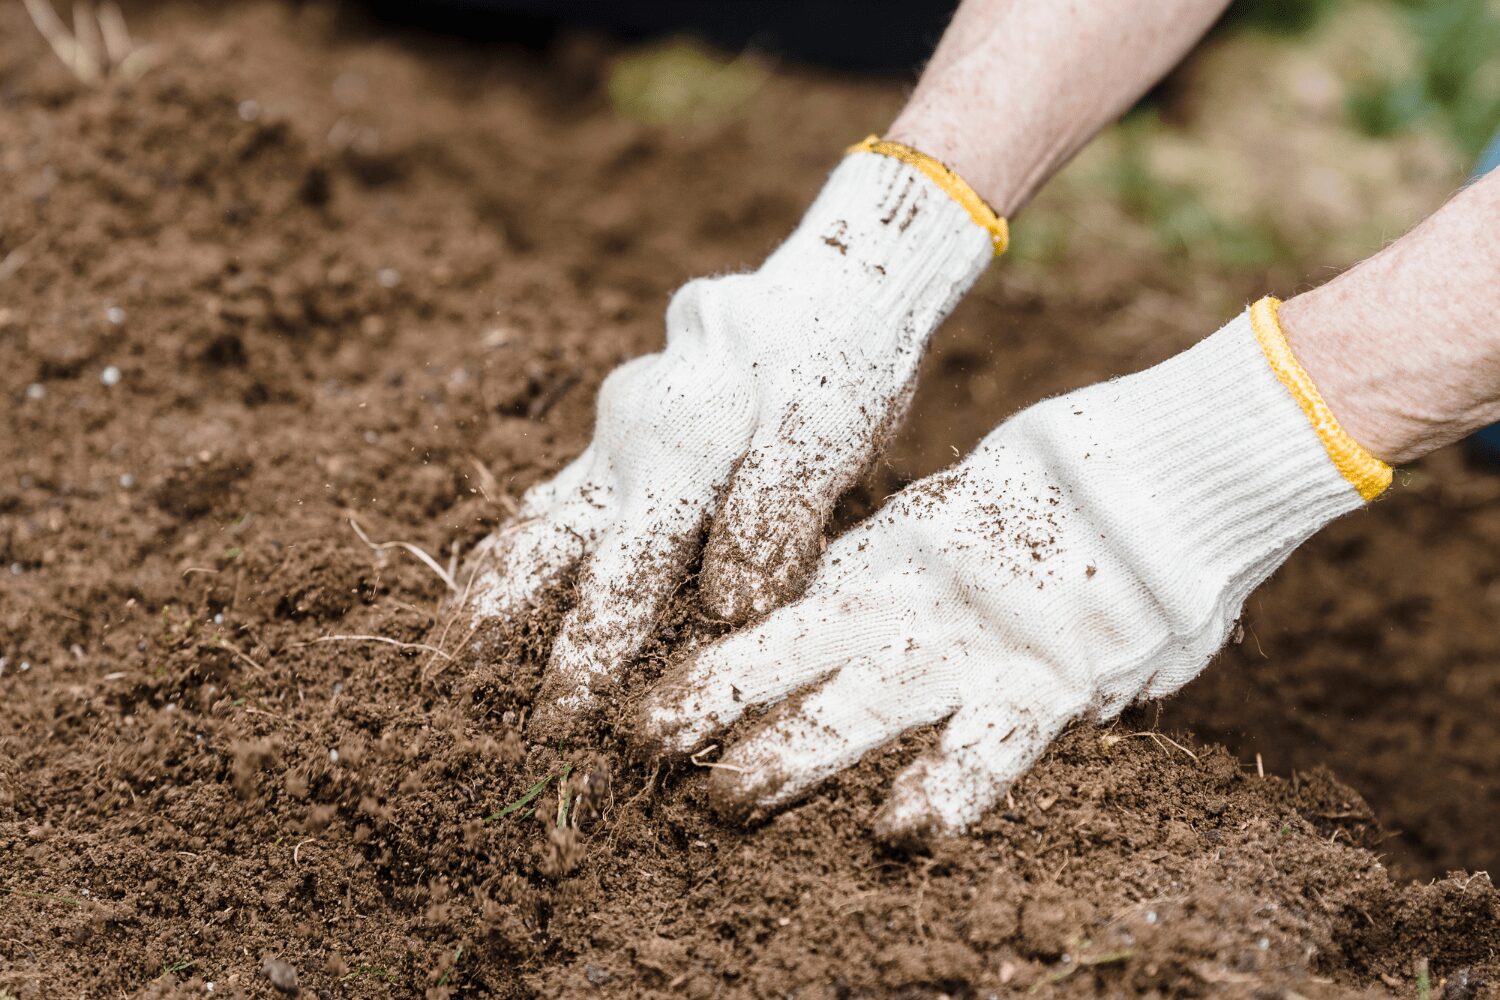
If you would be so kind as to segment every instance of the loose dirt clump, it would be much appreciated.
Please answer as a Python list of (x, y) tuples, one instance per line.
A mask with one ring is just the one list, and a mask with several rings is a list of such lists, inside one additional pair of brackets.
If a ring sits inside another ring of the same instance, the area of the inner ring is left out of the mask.
[[(325, 997), (1121, 995), (1411, 995), (1422, 973), (1453, 995), (1485, 995), (1500, 975), (1500, 897), (1482, 872), (1410, 884), (1382, 867), (1382, 824), (1362, 798), (1318, 765), (1264, 778), (1219, 747), (1148, 737), (1152, 716), (1137, 710), (1120, 730), (1073, 729), (972, 833), (914, 855), (875, 846), (868, 825), (893, 775), (933, 738), (919, 732), (830, 782), (805, 803), (746, 830), (707, 809), (707, 768), (662, 766), (629, 754), (622, 718), (682, 642), (718, 634), (686, 586), (612, 707), (553, 743), (534, 740), (527, 725), (562, 603), (482, 634), (452, 619), (449, 585), (396, 539), (421, 547), (445, 571), (587, 441), (596, 386), (616, 362), (657, 346), (666, 295), (690, 275), (750, 265), (790, 228), (841, 142), (876, 128), (900, 96), (895, 86), (784, 69), (725, 121), (683, 129), (625, 120), (604, 99), (609, 45), (567, 36), (533, 52), (392, 34), (317, 4), (132, 9), (132, 28), (162, 48), (142, 77), (83, 87), (54, 60), (16, 5), (0, 10), (0, 385), (11, 419), (0, 456), (0, 996)], [(897, 481), (945, 462), (1003, 410), (1138, 359), (1106, 345), (1105, 324), (1172, 273), (1132, 259), (1078, 287), (1026, 291), (993, 276), (942, 335), (908, 435), (847, 511), (855, 517)], [(1367, 517), (1292, 565), (1327, 596), (1296, 607), (1289, 587), (1269, 591), (1292, 633), (1313, 638), (1332, 619), (1355, 651), (1390, 649), (1370, 625), (1408, 585), (1359, 588), (1346, 572), (1413, 504), (1398, 496), (1388, 529)], [(1332, 691), (1335, 637), (1283, 643), (1271, 668)], [(1495, 497), (1428, 495), (1460, 533), (1495, 529)], [(1219, 305), (1203, 297), (1145, 354), (1164, 354)], [(1411, 681), (1444, 663), (1435, 646), (1398, 667)], [(1485, 835), (1454, 836), (1426, 827), (1457, 856)], [(1472, 589), (1483, 573), (1456, 557), (1449, 576)], [(1450, 645), (1479, 659), (1490, 642), (1475, 631)]]

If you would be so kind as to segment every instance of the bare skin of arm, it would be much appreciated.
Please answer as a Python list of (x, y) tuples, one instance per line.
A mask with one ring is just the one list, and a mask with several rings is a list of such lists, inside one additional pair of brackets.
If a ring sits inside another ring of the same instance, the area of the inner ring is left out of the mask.
[[(1145, 5), (1131, 0), (1070, 0), (1035, 4), (1014, 0), (967, 0), (961, 5), (908, 103), (886, 134), (953, 167), (1002, 217), (1016, 214), (1052, 174), (1174, 66), (1223, 12), (1226, 0), (1163, 0)], [(1391, 464), (1410, 461), (1500, 418), (1500, 173), (1471, 185), (1402, 239), (1329, 283), (1286, 302), (1280, 316), (1293, 349), (1350, 435)]]
[(909, 101), (885, 137), (909, 145), (945, 163), (967, 181), (1001, 216), (1013, 216), (1060, 167), (1105, 126), (1111, 123), (1175, 65), (1226, 9), (1228, 0), (1031, 0), (964, 0)]
[(1500, 174), (1492, 173), (1465, 189), (1408, 234), (1346, 273), (1285, 303), (1280, 316), (1290, 344), (1345, 430), (1374, 454), (1392, 464), (1410, 461), (1500, 419)]

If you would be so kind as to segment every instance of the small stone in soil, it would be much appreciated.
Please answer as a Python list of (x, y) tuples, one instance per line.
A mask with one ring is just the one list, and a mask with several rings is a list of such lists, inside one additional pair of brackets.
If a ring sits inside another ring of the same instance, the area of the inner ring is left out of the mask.
[(297, 971), (290, 963), (278, 958), (268, 958), (263, 965), (262, 973), (278, 991), (291, 995), (296, 995), (300, 990)]

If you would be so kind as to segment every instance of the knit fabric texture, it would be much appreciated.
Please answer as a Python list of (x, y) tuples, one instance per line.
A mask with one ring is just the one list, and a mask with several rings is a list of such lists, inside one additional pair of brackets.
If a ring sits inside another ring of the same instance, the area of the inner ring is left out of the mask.
[(899, 776), (877, 823), (883, 833), (896, 839), (962, 829), (998, 798), (1070, 721), (1088, 717), (1108, 720), (1133, 701), (1172, 693), (1201, 671), (1232, 630), (1246, 596), (1318, 528), (1363, 504), (1361, 495), (1339, 472), (1301, 408), (1267, 364), (1246, 313), (1191, 349), (1150, 370), (1041, 402), (1006, 421), (957, 466), (914, 484), (829, 547), (805, 598), (704, 649), (671, 674), (643, 712), (642, 727), (671, 749), (689, 751), (746, 711), (820, 684), (781, 712), (774, 712), (726, 755), (710, 780), (713, 801), (731, 815), (774, 810), (909, 728), (948, 719), (940, 744)]
[(576, 708), (628, 664), (653, 629), (668, 598), (680, 586), (708, 528), (700, 585), (703, 602), (719, 617), (739, 622), (800, 594), (823, 548), (824, 528), (836, 500), (867, 468), (907, 407), (923, 352), (933, 331), (992, 259), (991, 237), (948, 195), (912, 166), (887, 157), (859, 154), (843, 159), (793, 235), (755, 272), (695, 280), (679, 290), (668, 307), (665, 349), (622, 365), (602, 385), (593, 443), (553, 479), (527, 492), (516, 518), (485, 541), (473, 558), (469, 606), (476, 624), (521, 615), (564, 581), (576, 578), (578, 598), (555, 643), (543, 699)]

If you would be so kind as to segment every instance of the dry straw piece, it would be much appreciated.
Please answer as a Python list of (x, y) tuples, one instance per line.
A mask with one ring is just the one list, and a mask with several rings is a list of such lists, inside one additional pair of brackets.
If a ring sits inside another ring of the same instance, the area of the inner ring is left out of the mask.
[(132, 39), (119, 6), (112, 0), (107, 0), (97, 6), (88, 0), (79, 0), (73, 7), (73, 26), (70, 31), (47, 0), (22, 0), (32, 21), (62, 63), (84, 84), (95, 85), (112, 76), (133, 81), (154, 64), (154, 50), (148, 46), (137, 46)]

